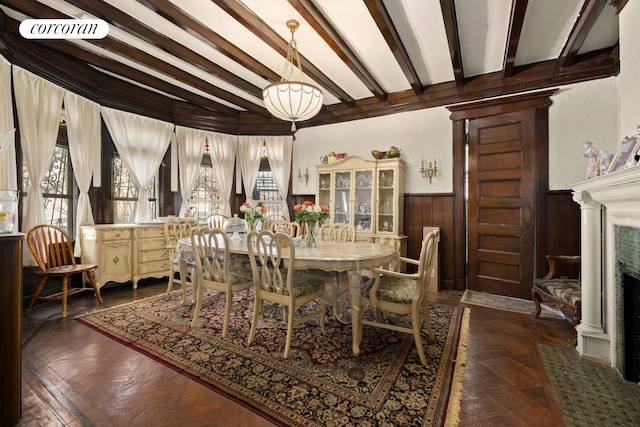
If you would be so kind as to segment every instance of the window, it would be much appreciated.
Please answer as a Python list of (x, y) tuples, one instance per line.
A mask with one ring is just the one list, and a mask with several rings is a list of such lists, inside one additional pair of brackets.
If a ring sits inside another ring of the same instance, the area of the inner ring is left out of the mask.
[[(113, 211), (114, 209), (113, 220), (114, 224), (125, 223), (134, 223), (136, 212), (138, 196), (138, 189), (133, 182), (129, 172), (124, 165), (124, 162), (115, 152), (112, 160), (113, 180)], [(148, 188), (150, 208), (154, 218), (156, 215), (156, 196), (155, 184), (156, 180), (155, 176)]]
[(262, 151), (262, 157), (254, 189), (251, 198), (252, 200), (261, 201), (264, 203), (267, 208), (267, 212), (264, 216), (277, 215), (283, 215), (283, 209), (282, 196), (279, 191), (274, 177), (269, 165), (266, 146), (263, 146)]
[(209, 156), (204, 156), (202, 163), (198, 170), (197, 174), (194, 180), (193, 187), (190, 197), (189, 202), (190, 209), (195, 210), (196, 217), (201, 221), (213, 214), (223, 213), (223, 209), (224, 203), (221, 199), (219, 190)]
[[(48, 170), (40, 184), (40, 188), (44, 199), (45, 217), (45, 223), (58, 226), (64, 229), (73, 239), (75, 234), (74, 219), (75, 206), (77, 202), (77, 189), (73, 175), (69, 150), (66, 145), (58, 144), (55, 148)], [(25, 164), (23, 163), (22, 195), (26, 197), (30, 182), (30, 178)]]

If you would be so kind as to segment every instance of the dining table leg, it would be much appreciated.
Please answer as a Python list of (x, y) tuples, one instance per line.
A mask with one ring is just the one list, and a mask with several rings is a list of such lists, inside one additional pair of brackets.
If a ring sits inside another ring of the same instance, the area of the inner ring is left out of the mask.
[(352, 323), (352, 348), (354, 356), (359, 356), (360, 352), (360, 344), (362, 336), (362, 312), (363, 308), (361, 304), (361, 278), (358, 271), (350, 271), (348, 275), (349, 279), (349, 286)]

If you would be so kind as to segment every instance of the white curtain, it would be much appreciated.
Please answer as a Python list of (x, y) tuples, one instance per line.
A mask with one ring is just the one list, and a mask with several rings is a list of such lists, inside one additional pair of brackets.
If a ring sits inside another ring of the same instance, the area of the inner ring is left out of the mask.
[[(35, 226), (46, 222), (44, 202), (40, 186), (51, 162), (59, 130), (60, 116), (64, 93), (63, 89), (17, 66), (13, 66), (14, 91), (20, 132), (20, 138), (24, 155), (24, 160), (30, 179), (23, 211), (23, 220), (22, 229), (26, 232)], [(25, 265), (33, 265), (33, 257), (26, 251)]]
[(147, 187), (151, 184), (152, 180), (160, 165), (169, 145), (174, 126), (174, 124), (101, 106), (101, 112), (119, 155), (131, 175), (132, 180), (139, 190), (135, 221), (138, 223), (151, 221), (151, 213), (149, 208)]
[(238, 140), (238, 154), (245, 193), (250, 200), (251, 198), (258, 174), (261, 157), (261, 153), (265, 138), (264, 136), (240, 136)]
[[(0, 54), (0, 189), (17, 190), (17, 170), (16, 165), (15, 132), (11, 86), (11, 64)], [(14, 215), (14, 231), (18, 231), (18, 216)]]
[(101, 135), (100, 108), (98, 104), (81, 97), (66, 90), (64, 100), (69, 148), (74, 175), (80, 191), (78, 199), (75, 223), (75, 234), (76, 238), (74, 252), (76, 257), (81, 256), (80, 227), (84, 225), (94, 225), (94, 218), (88, 193), (94, 176), (94, 184), (99, 181), (100, 171)]
[(224, 201), (223, 209), (222, 213), (228, 217), (231, 217), (231, 213), (229, 201), (233, 187), (234, 169), (236, 153), (236, 136), (231, 135), (208, 132), (207, 137), (210, 147), (210, 155), (212, 162), (213, 171), (217, 181), (221, 199)]
[(17, 179), (15, 149), (15, 133), (13, 109), (11, 86), (11, 65), (4, 57), (0, 55), (0, 153), (0, 189), (17, 190)]
[(289, 215), (287, 200), (290, 176), (291, 172), (292, 152), (293, 140), (292, 136), (275, 136), (273, 137), (266, 137), (265, 141), (270, 167), (282, 198), (282, 211), (284, 216), (288, 219)]
[(189, 201), (193, 186), (194, 179), (201, 164), (204, 152), (204, 145), (206, 141), (206, 136), (204, 131), (176, 126), (176, 132), (178, 151), (179, 182), (182, 199), (182, 203), (179, 212), (179, 216), (184, 217), (189, 207)]

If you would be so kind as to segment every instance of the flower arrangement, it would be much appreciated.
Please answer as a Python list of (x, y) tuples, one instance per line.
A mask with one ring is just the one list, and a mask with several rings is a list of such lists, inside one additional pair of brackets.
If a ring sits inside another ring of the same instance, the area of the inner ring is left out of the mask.
[(315, 225), (319, 222), (329, 217), (329, 210), (328, 206), (324, 205), (318, 205), (314, 204), (310, 201), (306, 201), (301, 204), (298, 204), (293, 207), (295, 217), (297, 221)]
[(257, 221), (264, 221), (264, 215), (267, 211), (266, 207), (262, 201), (255, 202), (251, 201), (241, 203), (240, 210), (244, 215), (245, 220), (249, 223), (251, 229), (255, 229)]
[(314, 204), (310, 201), (306, 201), (301, 204), (298, 204), (293, 207), (295, 217), (297, 221), (306, 223), (305, 240), (308, 247), (316, 247), (316, 225), (320, 222), (329, 217), (329, 208), (325, 205), (318, 205)]

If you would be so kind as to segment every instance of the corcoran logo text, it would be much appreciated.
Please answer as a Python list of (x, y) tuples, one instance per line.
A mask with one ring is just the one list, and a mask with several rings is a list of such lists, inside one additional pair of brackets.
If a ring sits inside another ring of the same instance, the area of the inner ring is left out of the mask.
[(21, 22), (19, 29), (21, 35), (27, 39), (102, 39), (108, 34), (109, 28), (108, 24), (104, 20), (98, 19), (28, 19)]

